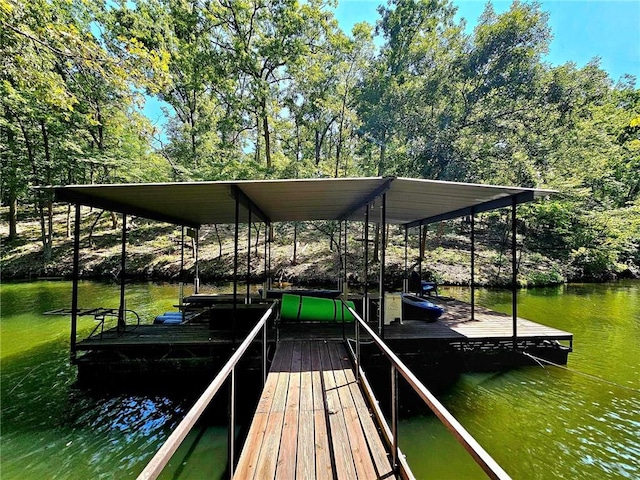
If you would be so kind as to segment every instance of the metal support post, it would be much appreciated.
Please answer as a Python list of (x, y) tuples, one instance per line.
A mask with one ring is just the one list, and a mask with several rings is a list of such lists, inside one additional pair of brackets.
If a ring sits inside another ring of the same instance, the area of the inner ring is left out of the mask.
[(369, 261), (368, 257), (369, 245), (369, 211), (371, 205), (367, 204), (365, 214), (364, 239), (364, 293), (363, 318), (367, 323), (369, 320), (369, 312), (368, 283), (368, 271)]
[(180, 277), (180, 281), (184, 283), (184, 246), (185, 232), (185, 228), (183, 225), (181, 228), (181, 260)]
[(238, 252), (239, 230), (239, 212), (240, 202), (238, 189), (235, 192), (235, 219), (234, 242), (233, 280), (233, 302), (232, 335), (232, 347), (235, 348), (236, 342), (236, 329), (237, 307), (238, 273)]
[(392, 448), (392, 467), (396, 472), (399, 464), (398, 459), (398, 416), (399, 412), (398, 407), (398, 396), (397, 373), (396, 367), (392, 364), (391, 369), (391, 397), (392, 419), (392, 439), (393, 443)]
[(471, 274), (470, 278), (471, 300), (471, 320), (474, 321), (475, 319), (475, 212), (472, 208), (471, 217), (471, 260), (470, 264)]
[[(424, 253), (423, 244), (423, 227), (422, 223), (420, 223), (419, 228), (419, 236), (418, 240), (419, 246), (418, 244), (419, 249), (418, 266), (418, 272), (420, 280), (421, 282), (422, 278), (422, 271), (423, 251)], [(419, 285), (419, 292), (421, 292), (421, 285)]]
[(76, 359), (77, 349), (76, 350), (77, 334), (78, 293), (79, 273), (79, 259), (80, 237), (81, 205), (76, 203), (75, 208), (74, 241), (73, 264), (72, 282), (73, 280), (72, 291), (71, 320), (70, 343), (70, 354), (71, 362), (74, 363)]
[(269, 223), (268, 230), (268, 234), (269, 238), (268, 242), (268, 277), (267, 288), (271, 288), (272, 283), (271, 272), (271, 245), (273, 237), (273, 228), (271, 224), (272, 223)]
[(245, 304), (250, 304), (251, 302), (250, 292), (251, 258), (251, 233), (252, 211), (251, 204), (249, 204), (248, 213), (247, 241), (247, 262), (246, 285), (246, 295)]
[(194, 276), (194, 292), (195, 294), (199, 293), (199, 236), (199, 229), (196, 229), (195, 232), (196, 237), (195, 238), (195, 266), (194, 271), (195, 269)]
[(125, 291), (126, 269), (126, 235), (127, 217), (126, 213), (123, 213), (122, 218), (121, 266), (120, 279), (120, 300), (118, 320), (118, 328), (117, 326), (118, 333), (121, 329), (124, 331), (126, 322), (125, 321), (126, 310), (125, 299)]
[(380, 216), (380, 226), (381, 230), (380, 237), (381, 242), (380, 251), (380, 279), (379, 290), (380, 294), (379, 305), (380, 310), (379, 315), (379, 334), (382, 339), (384, 339), (384, 326), (385, 298), (384, 300), (385, 290), (384, 284), (385, 276), (386, 250), (386, 193), (382, 195), (382, 200)]
[(348, 237), (347, 234), (348, 224), (346, 219), (344, 222), (344, 237), (343, 242), (344, 246), (343, 249), (344, 254), (343, 269), (343, 289), (342, 294), (343, 302), (341, 302), (342, 325), (342, 329), (343, 341), (346, 341), (345, 320), (345, 303), (348, 299), (348, 284), (347, 261), (347, 253), (348, 255), (347, 241)]
[(404, 265), (403, 288), (403, 293), (408, 293), (408, 283), (409, 279), (408, 266), (408, 228), (405, 224), (404, 247)]
[(269, 228), (269, 224), (265, 222), (264, 225), (264, 274), (264, 286), (263, 284), (264, 291), (262, 297), (264, 299), (266, 299), (268, 295), (269, 285), (269, 279), (267, 259), (268, 253), (268, 244)]
[(265, 386), (268, 372), (267, 369), (267, 328), (268, 322), (265, 322), (263, 327), (262, 338), (262, 363), (263, 383), (263, 387)]
[(512, 290), (512, 312), (513, 334), (513, 350), (517, 350), (517, 262), (516, 253), (517, 241), (516, 237), (517, 231), (517, 224), (516, 207), (517, 205), (516, 198), (515, 195), (512, 199), (511, 219), (512, 225), (511, 233), (512, 237), (512, 243), (511, 248), (512, 252), (512, 280), (511, 284)]
[(235, 389), (236, 391), (235, 382), (235, 367), (231, 370), (230, 381), (229, 408), (229, 420), (228, 443), (229, 466), (230, 478), (233, 478), (235, 470)]

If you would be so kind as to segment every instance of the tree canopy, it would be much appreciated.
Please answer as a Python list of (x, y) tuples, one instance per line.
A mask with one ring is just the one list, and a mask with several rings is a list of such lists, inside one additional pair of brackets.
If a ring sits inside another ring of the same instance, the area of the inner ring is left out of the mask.
[[(632, 76), (613, 81), (595, 58), (583, 68), (571, 63), (554, 66), (543, 61), (552, 37), (548, 17), (539, 4), (514, 1), (509, 10), (497, 15), (489, 2), (472, 33), (467, 33), (450, 0), (392, 0), (380, 7), (377, 25), (357, 24), (350, 33), (340, 29), (330, 3), (317, 0), (149, 0), (96, 2), (88, 0), (0, 0), (0, 143), (2, 203), (9, 206), (10, 239), (15, 239), (18, 205), (33, 205), (40, 215), (44, 256), (52, 243), (51, 200), (28, 187), (51, 184), (292, 177), (393, 175), (559, 189), (560, 195), (527, 208), (528, 247), (563, 259), (580, 276), (601, 278), (640, 265), (640, 93)], [(160, 132), (140, 111), (149, 97), (165, 104), (166, 131)]]

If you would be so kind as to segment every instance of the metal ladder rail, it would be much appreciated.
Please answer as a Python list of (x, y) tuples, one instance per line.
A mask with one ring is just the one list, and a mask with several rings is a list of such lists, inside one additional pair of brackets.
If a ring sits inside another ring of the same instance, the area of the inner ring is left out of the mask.
[[(235, 411), (234, 407), (235, 401), (235, 368), (261, 330), (263, 331), (262, 344), (263, 384), (266, 378), (267, 347), (267, 321), (276, 309), (278, 303), (277, 299), (261, 318), (242, 343), (216, 376), (201, 396), (147, 465), (137, 478), (139, 480), (145, 480), (156, 479), (197, 421), (228, 378), (231, 376), (231, 414), (229, 430), (234, 433), (235, 427)], [(234, 435), (229, 435), (229, 445), (230, 459), (234, 458), (235, 450), (235, 442)], [(231, 479), (233, 476), (235, 466), (232, 459), (229, 468)]]

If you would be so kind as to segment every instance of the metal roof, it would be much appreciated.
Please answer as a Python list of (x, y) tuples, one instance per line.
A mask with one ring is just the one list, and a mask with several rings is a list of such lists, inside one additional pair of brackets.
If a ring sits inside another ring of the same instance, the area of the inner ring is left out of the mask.
[[(86, 205), (187, 226), (235, 222), (236, 195), (239, 201), (239, 218), (241, 223), (247, 223), (249, 204), (253, 215), (252, 219), (272, 222), (324, 220), (353, 220), (364, 221), (365, 205), (372, 203), (379, 208), (381, 194), (386, 193), (386, 219), (387, 223), (413, 225), (429, 223), (511, 205), (513, 201), (520, 204), (548, 195), (554, 191), (537, 189), (390, 177), (370, 177), (364, 178), (258, 180), (238, 181), (79, 185), (42, 187), (54, 191), (56, 200)], [(375, 213), (372, 206), (370, 220), (377, 223), (380, 209)]]

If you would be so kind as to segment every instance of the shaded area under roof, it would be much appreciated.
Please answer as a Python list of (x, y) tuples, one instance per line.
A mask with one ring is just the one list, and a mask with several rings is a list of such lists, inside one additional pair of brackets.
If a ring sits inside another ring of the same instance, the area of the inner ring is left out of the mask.
[[(364, 221), (366, 204), (373, 201), (379, 207), (381, 195), (386, 192), (386, 222), (414, 226), (466, 215), (511, 205), (514, 200), (519, 204), (549, 195), (553, 191), (536, 189), (390, 177), (369, 177), (365, 178), (257, 180), (237, 181), (55, 186), (42, 188), (54, 191), (56, 200), (80, 204), (177, 224), (196, 227), (207, 224), (235, 223), (236, 196), (240, 203), (239, 218), (241, 223), (247, 223), (251, 204), (253, 222), (258, 220), (275, 222), (325, 220), (349, 220)], [(379, 221), (379, 208), (369, 217), (372, 222)]]

